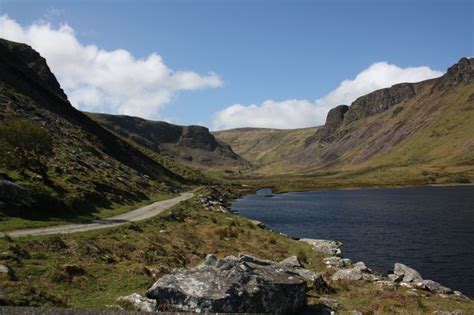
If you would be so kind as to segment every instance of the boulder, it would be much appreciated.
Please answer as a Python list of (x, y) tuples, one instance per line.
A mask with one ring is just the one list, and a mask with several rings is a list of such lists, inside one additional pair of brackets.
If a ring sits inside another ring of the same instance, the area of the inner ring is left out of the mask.
[(147, 298), (157, 300), (157, 309), (171, 309), (177, 311), (204, 312), (226, 312), (271, 313), (280, 314), (293, 313), (306, 305), (306, 281), (293, 269), (272, 261), (262, 260), (244, 254), (238, 257), (230, 256), (220, 259), (213, 255), (208, 255), (202, 264), (188, 270), (182, 269), (175, 270), (170, 274), (159, 279), (146, 293)]
[(351, 269), (342, 269), (338, 270), (335, 274), (333, 274), (331, 278), (333, 281), (344, 280), (355, 281), (364, 279), (363, 278), (363, 273), (360, 271), (353, 268), (349, 268)]
[(330, 278), (335, 281), (340, 280), (347, 280), (351, 281), (364, 280), (373, 280), (376, 278), (372, 275), (372, 271), (368, 268), (366, 266), (363, 262), (358, 262), (351, 268), (344, 269), (340, 269)]
[[(403, 277), (400, 282), (409, 283), (415, 283), (423, 281), (423, 279), (421, 275), (415, 270), (403, 264), (399, 263), (395, 263), (394, 268), (394, 273), (392, 273), (396, 276)], [(394, 276), (390, 276), (393, 277), (394, 279)]]
[(128, 296), (118, 297), (117, 301), (131, 304), (134, 308), (136, 310), (140, 312), (155, 312), (157, 308), (157, 301), (152, 299), (149, 299), (140, 295), (136, 293), (134, 293)]
[(309, 244), (313, 247), (313, 249), (324, 254), (330, 255), (333, 256), (340, 256), (342, 252), (341, 253), (340, 247), (343, 245), (342, 242), (329, 240), (312, 239), (304, 238), (299, 241), (305, 242)]

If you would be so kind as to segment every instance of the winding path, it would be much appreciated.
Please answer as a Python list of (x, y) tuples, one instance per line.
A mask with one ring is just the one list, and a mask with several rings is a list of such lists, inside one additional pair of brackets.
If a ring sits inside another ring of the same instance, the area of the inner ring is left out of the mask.
[(100, 220), (96, 220), (89, 223), (57, 226), (33, 229), (15, 230), (3, 233), (0, 233), (0, 237), (7, 235), (11, 237), (35, 236), (55, 234), (64, 234), (87, 231), (119, 226), (127, 223), (139, 221), (147, 219), (157, 215), (175, 205), (181, 202), (189, 199), (193, 197), (193, 193), (189, 192), (180, 193), (180, 196), (174, 198), (156, 202), (129, 212), (116, 216)]

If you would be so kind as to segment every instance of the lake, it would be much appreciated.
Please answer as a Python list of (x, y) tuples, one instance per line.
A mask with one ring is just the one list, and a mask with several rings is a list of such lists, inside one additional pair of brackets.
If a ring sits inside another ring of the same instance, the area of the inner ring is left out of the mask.
[(268, 227), (295, 237), (337, 240), (344, 242), (342, 249), (343, 256), (356, 261), (363, 261), (373, 270), (379, 272), (392, 271), (394, 262), (401, 262), (419, 271), (425, 279), (432, 279), (472, 297), (474, 293), (474, 186), (431, 187), (319, 191), (276, 194), (270, 198), (271, 190), (263, 189), (252, 195), (248, 195), (233, 202), (232, 209), (247, 217), (261, 221)]

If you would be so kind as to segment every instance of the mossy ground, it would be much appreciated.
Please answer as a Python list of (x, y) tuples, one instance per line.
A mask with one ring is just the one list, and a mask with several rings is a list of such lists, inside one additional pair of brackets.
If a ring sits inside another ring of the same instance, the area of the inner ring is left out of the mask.
[[(235, 215), (216, 212), (205, 208), (194, 198), (172, 208), (161, 215), (145, 221), (114, 228), (67, 235), (13, 239), (5, 238), (0, 240), (0, 263), (6, 264), (15, 271), (16, 281), (1, 280), (5, 290), (0, 300), (1, 304), (39, 306), (58, 306), (94, 309), (103, 309), (116, 304), (117, 297), (130, 294), (134, 292), (143, 293), (166, 269), (195, 266), (210, 252), (219, 256), (234, 255), (243, 252), (265, 259), (280, 260), (291, 255), (298, 255), (307, 268), (320, 272), (328, 278), (329, 274), (322, 261), (323, 255), (315, 252), (308, 245), (271, 231), (258, 228), (246, 219)], [(382, 290), (371, 284), (331, 283), (338, 292), (325, 296), (340, 301), (342, 312), (356, 309), (369, 313), (375, 313), (399, 311), (409, 313), (429, 313), (435, 310), (473, 310), (474, 303), (453, 298), (445, 299), (434, 296), (420, 298), (409, 294), (405, 288), (392, 291)], [(321, 294), (310, 291), (310, 303), (314, 309), (321, 303)], [(76, 266), (79, 272), (67, 272), (67, 265)], [(152, 270), (158, 270), (154, 275)]]

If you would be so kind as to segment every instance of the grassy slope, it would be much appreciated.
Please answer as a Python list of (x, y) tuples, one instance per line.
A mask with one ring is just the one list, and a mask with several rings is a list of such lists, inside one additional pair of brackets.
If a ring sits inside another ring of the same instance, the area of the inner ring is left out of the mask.
[[(305, 147), (303, 142), (311, 136), (298, 130), (272, 131), (276, 134), (283, 133), (284, 137), (270, 136), (267, 130), (248, 131), (244, 130), (232, 130), (215, 133), (218, 138), (234, 147), (235, 151), (259, 167), (243, 176), (228, 176), (229, 178), (253, 186), (273, 186), (280, 190), (309, 189), (321, 187), (357, 187), (440, 184), (474, 182), (474, 102), (472, 96), (474, 84), (460, 85), (445, 92), (431, 93), (432, 82), (423, 86), (417, 97), (392, 108), (386, 112), (357, 121), (348, 126), (344, 126), (350, 133), (333, 144), (323, 145), (317, 142)], [(329, 153), (333, 154), (333, 160), (329, 163), (323, 159)], [(403, 108), (399, 113), (395, 115), (396, 108)]]
[[(103, 309), (110, 305), (117, 305), (116, 297), (136, 292), (142, 293), (169, 268), (196, 266), (209, 252), (222, 256), (244, 252), (262, 258), (278, 260), (297, 254), (304, 262), (307, 268), (320, 272), (328, 278), (330, 271), (326, 270), (322, 261), (323, 256), (313, 251), (308, 245), (267, 230), (261, 230), (242, 217), (215, 212), (203, 208), (195, 199), (177, 206), (162, 215), (143, 222), (112, 229), (61, 236), (26, 238), (14, 240), (0, 239), (0, 263), (5, 263), (15, 270), (17, 281), (2, 280), (1, 284), (5, 286), (4, 296), (0, 298), (0, 303), (8, 304), (38, 306), (58, 306)], [(342, 305), (340, 310), (348, 312), (354, 309), (366, 312), (397, 312), (413, 314), (431, 313), (435, 310), (469, 310), (474, 307), (474, 303), (451, 297), (445, 299), (429, 294), (423, 297), (416, 297), (405, 289), (382, 290), (369, 283), (344, 283), (330, 283), (337, 288), (337, 293), (326, 295), (310, 291), (310, 304), (317, 305), (322, 297), (337, 299)], [(66, 272), (66, 265), (78, 266), (79, 272)], [(206, 194), (208, 189), (201, 191)]]
[(30, 189), (36, 202), (29, 209), (0, 209), (0, 230), (60, 224), (99, 218), (130, 210), (143, 203), (169, 197), (175, 193), (176, 188), (187, 189), (189, 185), (205, 182), (205, 178), (199, 172), (176, 163), (164, 157), (126, 141), (108, 131), (71, 106), (45, 61), (36, 52), (26, 45), (0, 40), (0, 122), (18, 118), (31, 120), (47, 130), (53, 139), (54, 153), (48, 164), (48, 176), (53, 184), (46, 185), (36, 174), (22, 170), (6, 170), (0, 164), (0, 179), (8, 179)]
[(305, 140), (316, 132), (317, 128), (307, 128), (290, 130), (278, 129), (252, 128), (243, 128), (214, 132), (213, 134), (222, 142), (230, 144), (234, 151), (257, 167), (264, 165), (286, 160), (294, 156), (294, 152), (301, 151), (304, 147)]

